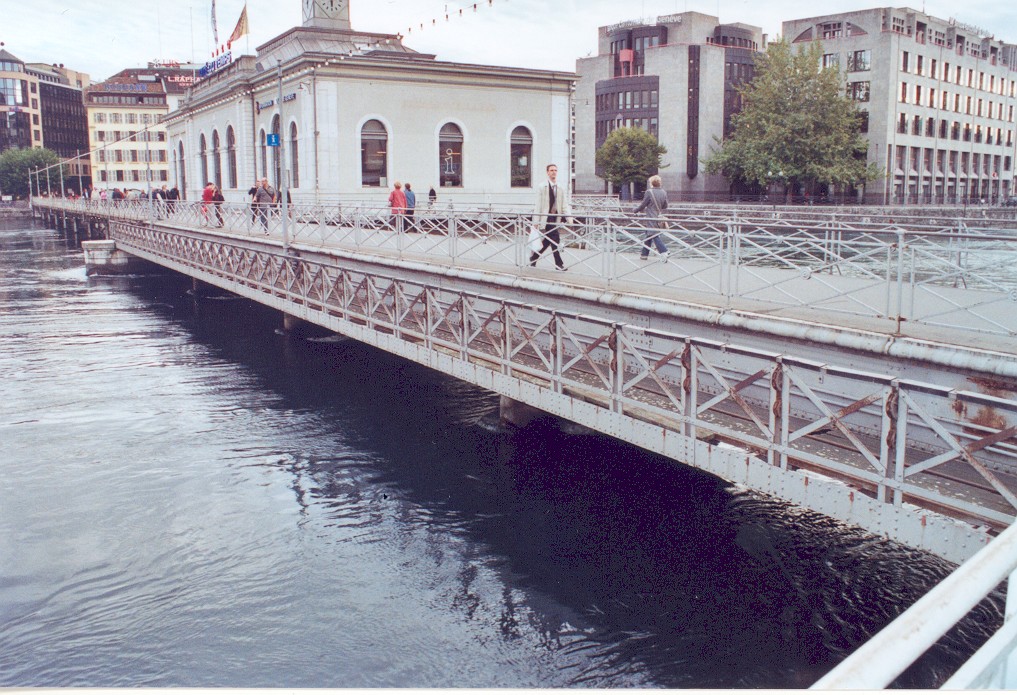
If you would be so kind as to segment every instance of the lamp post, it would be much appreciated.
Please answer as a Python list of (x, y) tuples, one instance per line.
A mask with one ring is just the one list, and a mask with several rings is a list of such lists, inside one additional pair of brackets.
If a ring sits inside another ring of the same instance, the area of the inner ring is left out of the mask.
[(278, 67), (278, 93), (279, 115), (279, 152), (278, 191), (280, 196), (282, 216), (282, 238), (284, 251), (288, 251), (289, 244), (288, 223), (289, 211), (285, 183), (287, 171), (285, 161), (284, 136), (285, 124), (283, 114), (283, 100), (282, 77), (283, 77), (281, 59), (277, 59)]
[(47, 167), (46, 166), (47, 180), (47, 196), (52, 198), (51, 184), (50, 179), (50, 175), (49, 171), (52, 165)]

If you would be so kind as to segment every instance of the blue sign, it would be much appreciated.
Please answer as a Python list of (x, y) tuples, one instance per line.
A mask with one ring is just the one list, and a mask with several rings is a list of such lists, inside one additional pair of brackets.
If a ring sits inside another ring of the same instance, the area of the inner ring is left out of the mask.
[(280, 138), (279, 134), (275, 133), (271, 133), (266, 135), (266, 142), (267, 146), (278, 147), (280, 144)]

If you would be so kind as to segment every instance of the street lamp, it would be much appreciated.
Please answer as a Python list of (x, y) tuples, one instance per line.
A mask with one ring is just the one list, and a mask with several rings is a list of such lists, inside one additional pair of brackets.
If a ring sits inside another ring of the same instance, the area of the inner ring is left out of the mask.
[(288, 227), (289, 211), (285, 185), (287, 172), (285, 159), (284, 138), (285, 124), (283, 112), (283, 96), (282, 81), (283, 77), (281, 59), (277, 59), (278, 75), (279, 132), (279, 174), (278, 189), (281, 203), (282, 219), (282, 237), (284, 251), (288, 251), (289, 242)]

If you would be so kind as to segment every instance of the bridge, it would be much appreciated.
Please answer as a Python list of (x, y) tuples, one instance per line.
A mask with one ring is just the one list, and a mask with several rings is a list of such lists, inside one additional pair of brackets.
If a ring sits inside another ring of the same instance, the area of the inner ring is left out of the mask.
[[(883, 688), (1016, 569), (1017, 445), (1017, 222), (934, 212), (912, 220), (896, 213), (689, 207), (669, 216), (662, 233), (671, 254), (642, 261), (643, 222), (609, 207), (590, 205), (562, 233), (567, 272), (554, 271), (549, 258), (528, 266), (530, 214), (512, 209), (423, 209), (412, 219), (390, 220), (387, 209), (367, 203), (298, 205), (260, 215), (241, 205), (226, 204), (217, 211), (192, 203), (129, 202), (118, 205), (36, 198), (33, 209), (56, 226), (105, 240), (83, 243), (90, 268), (109, 267), (141, 258), (280, 310), (288, 327), (308, 321), (502, 394), (503, 416), (519, 424), (546, 411), (747, 486), (965, 565), (814, 686), (820, 688)], [(1000, 631), (946, 684), (952, 688), (1013, 686), (1007, 670), (1017, 633), (1012, 600)]]
[(530, 214), (512, 209), (425, 209), (393, 226), (386, 208), (366, 203), (298, 205), (260, 217), (245, 205), (225, 204), (217, 211), (197, 203), (143, 201), (109, 204), (37, 197), (34, 210), (56, 224), (105, 236), (106, 260), (141, 258), (277, 309), (288, 318), (317, 324), (501, 394), (504, 416), (520, 424), (541, 413), (551, 413), (752, 488), (960, 563), (1012, 523), (1017, 509), (1017, 272), (1015, 221), (957, 219), (905, 225), (853, 214), (801, 214), (774, 210), (684, 210), (670, 217), (663, 235), (671, 256), (641, 260), (642, 221), (616, 211), (588, 209), (562, 235), (567, 272), (556, 271), (548, 258), (529, 268), (527, 241)]

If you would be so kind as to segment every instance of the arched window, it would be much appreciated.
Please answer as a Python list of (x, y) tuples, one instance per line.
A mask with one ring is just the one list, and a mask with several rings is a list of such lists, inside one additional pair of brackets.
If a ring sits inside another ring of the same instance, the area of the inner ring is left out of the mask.
[[(283, 179), (282, 162), (280, 158), (280, 147), (272, 147), (272, 169), (275, 178), (273, 182), (277, 190), (281, 190), (285, 184)], [(271, 132), (277, 136), (277, 143), (281, 135), (280, 118), (278, 114), (273, 117)]]
[(227, 129), (226, 139), (227, 141), (227, 158), (228, 184), (229, 188), (237, 188), (238, 183), (237, 164), (237, 157), (235, 132), (231, 125)]
[(260, 134), (261, 167), (260, 178), (267, 178), (267, 155), (266, 134), (264, 129), (260, 129)]
[(363, 125), (361, 133), (362, 177), (362, 186), (369, 187), (387, 187), (387, 132), (384, 125), (379, 120), (370, 120)]
[(532, 136), (529, 130), (522, 126), (517, 126), (512, 132), (510, 140), (510, 165), (511, 187), (522, 187), (527, 188), (531, 186), (532, 157)]
[(291, 172), (291, 182), (290, 186), (293, 188), (299, 188), (299, 162), (298, 133), (296, 123), (291, 123), (290, 134), (289, 152), (290, 156)]
[(212, 165), (213, 176), (212, 180), (220, 189), (222, 186), (222, 171), (221, 164), (220, 141), (218, 130), (213, 130), (212, 137)]
[(199, 136), (199, 164), (201, 175), (201, 184), (202, 186), (209, 181), (208, 172), (208, 163), (207, 156), (208, 156), (206, 139), (203, 133)]
[(439, 175), (441, 187), (463, 187), (462, 175), (463, 153), (463, 137), (461, 129), (453, 123), (447, 123), (441, 129), (439, 135)]
[(185, 156), (183, 142), (181, 141), (178, 146), (178, 185), (181, 198), (185, 198), (187, 187)]

